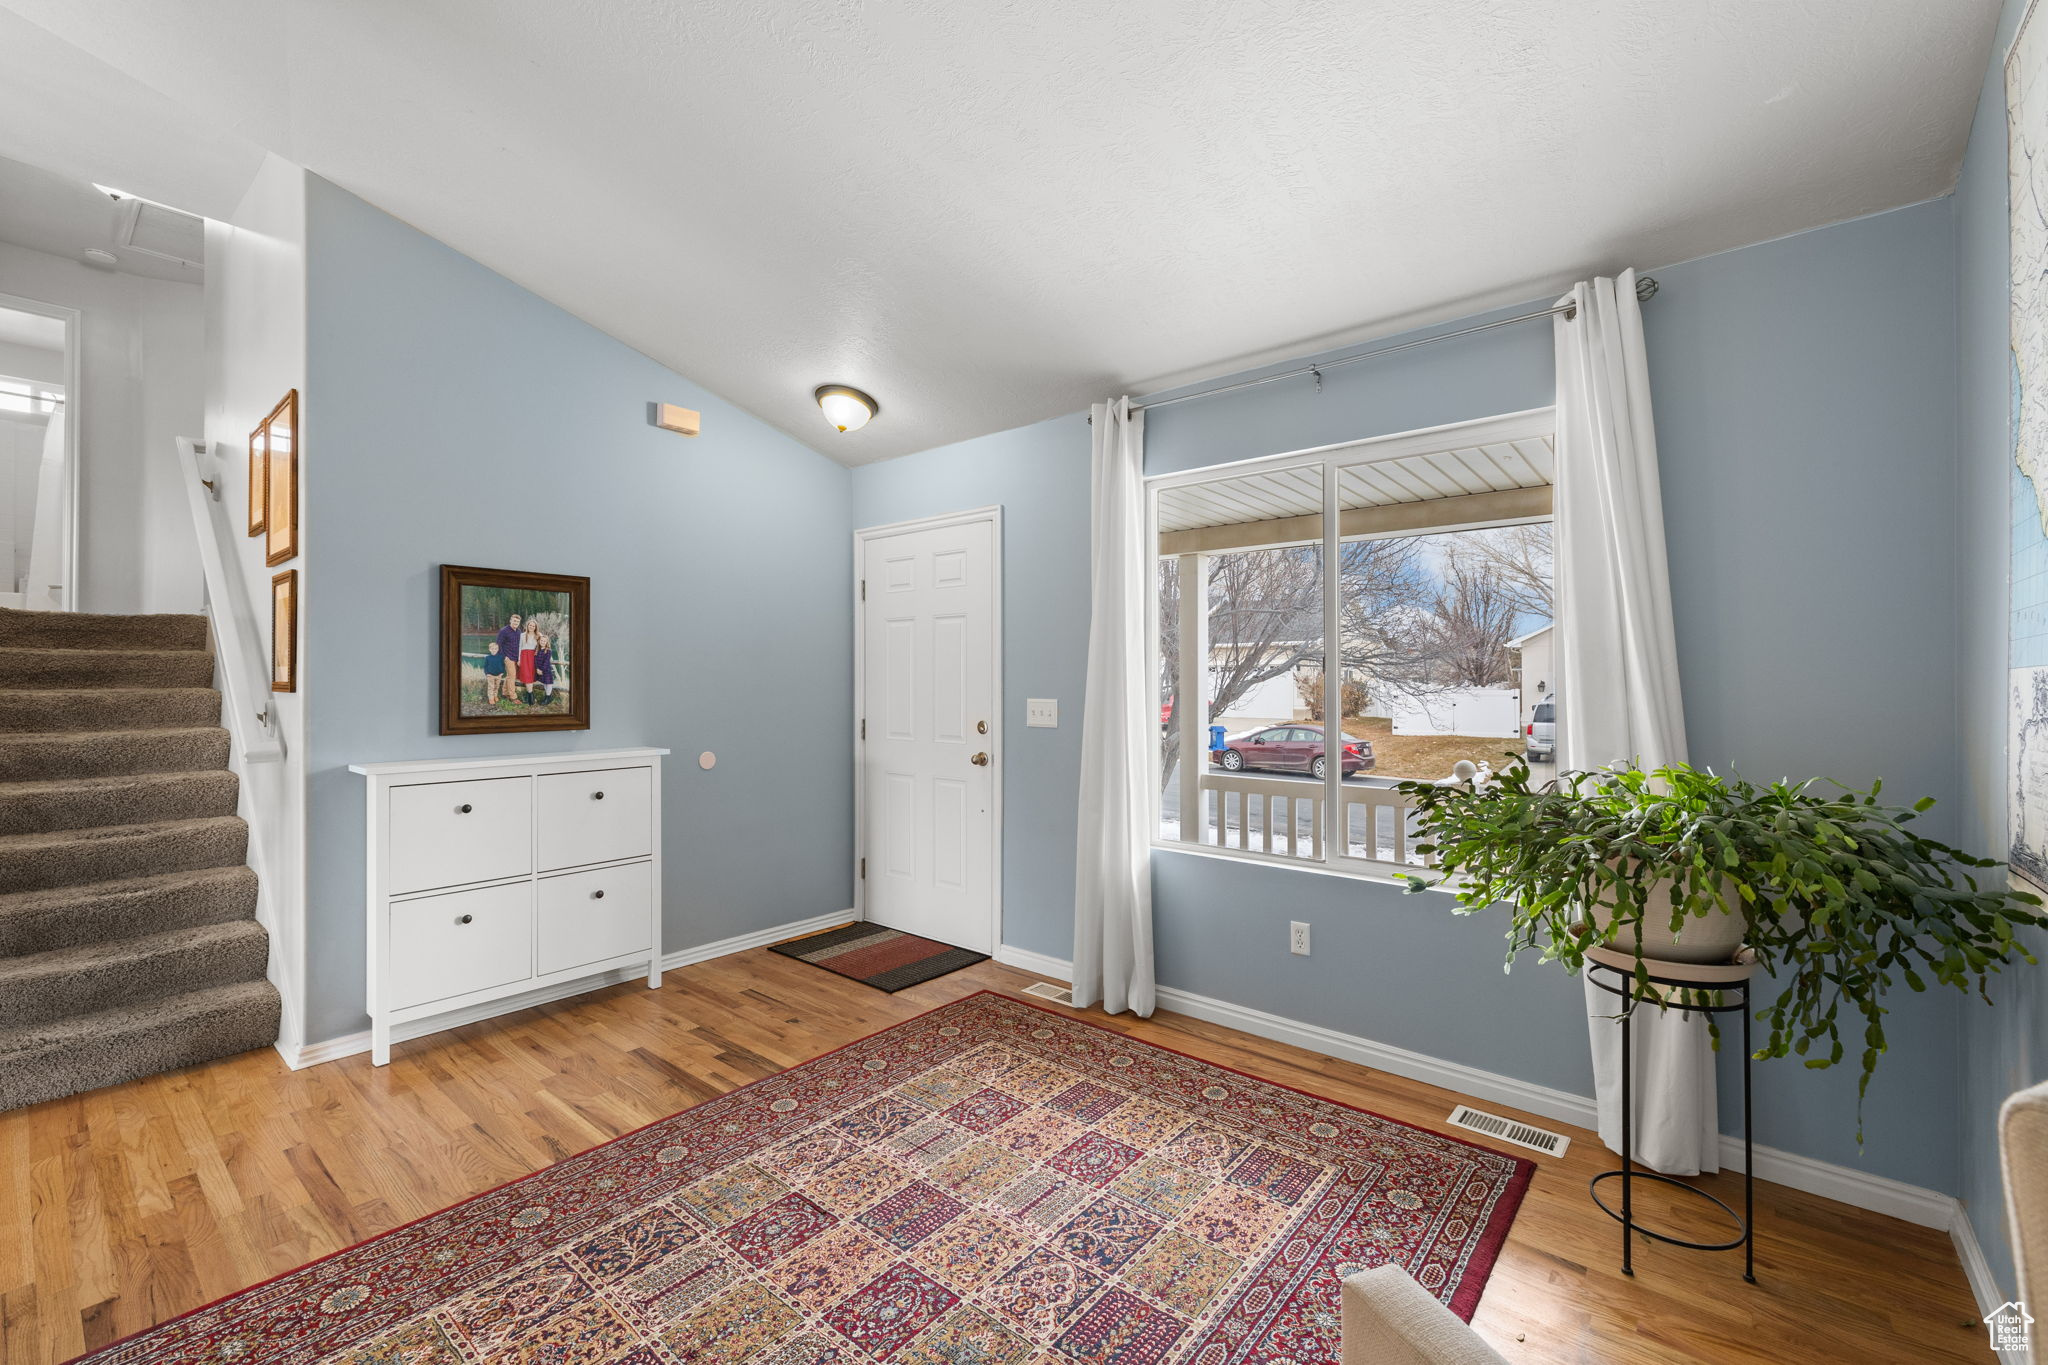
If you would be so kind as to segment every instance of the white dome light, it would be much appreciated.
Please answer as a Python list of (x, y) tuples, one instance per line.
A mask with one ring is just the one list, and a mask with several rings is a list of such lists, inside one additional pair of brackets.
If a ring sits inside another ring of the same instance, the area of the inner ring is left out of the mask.
[(828, 384), (816, 389), (814, 395), (827, 421), (842, 433), (861, 429), (879, 410), (873, 398), (861, 391), (844, 385)]

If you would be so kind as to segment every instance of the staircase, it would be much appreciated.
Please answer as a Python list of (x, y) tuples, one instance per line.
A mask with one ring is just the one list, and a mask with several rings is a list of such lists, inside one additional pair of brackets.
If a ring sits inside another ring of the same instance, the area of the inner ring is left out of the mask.
[(262, 1047), (277, 1038), (281, 1000), (266, 978), (268, 935), (254, 918), (258, 882), (246, 863), (247, 827), (235, 814), (239, 779), (231, 772), (204, 616), (107, 616), (0, 609), (0, 1111)]

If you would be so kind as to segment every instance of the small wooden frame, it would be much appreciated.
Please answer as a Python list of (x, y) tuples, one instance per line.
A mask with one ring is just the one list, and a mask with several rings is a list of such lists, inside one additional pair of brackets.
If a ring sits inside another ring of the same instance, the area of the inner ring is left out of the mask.
[(441, 734), (451, 734), (590, 729), (589, 579), (581, 577), (443, 565), (441, 573), (440, 646)]
[(276, 574), (272, 580), (271, 627), (272, 633), (271, 668), (271, 692), (296, 692), (297, 580), (297, 569)]
[(265, 505), (263, 530), (266, 536), (266, 565), (275, 566), (296, 557), (300, 551), (299, 539), (298, 436), (299, 420), (297, 391), (293, 388), (268, 415), (260, 428), (265, 452)]
[(253, 537), (264, 533), (267, 504), (267, 448), (265, 427), (260, 426), (249, 434), (248, 442), (247, 535)]

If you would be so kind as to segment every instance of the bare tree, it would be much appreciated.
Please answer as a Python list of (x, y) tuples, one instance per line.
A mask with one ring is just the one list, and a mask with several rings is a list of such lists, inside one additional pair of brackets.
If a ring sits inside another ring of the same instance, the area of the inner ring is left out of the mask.
[[(1209, 715), (1223, 715), (1260, 684), (1293, 671), (1302, 661), (1322, 657), (1320, 554), (1314, 548), (1286, 547), (1218, 554), (1210, 557), (1208, 607), (1210, 654), (1207, 664)], [(1180, 593), (1177, 561), (1164, 557), (1159, 566), (1162, 696), (1174, 696), (1179, 674)], [(1179, 755), (1179, 724), (1169, 724), (1162, 735), (1160, 778), (1167, 780)], [(1179, 706), (1199, 704), (1196, 699), (1175, 696), (1176, 720)]]
[(1514, 590), (1502, 581), (1495, 563), (1460, 546), (1444, 557), (1423, 637), (1435, 680), (1449, 687), (1488, 687), (1506, 685), (1512, 677), (1507, 642), (1513, 638), (1519, 614)]
[(1427, 666), (1420, 616), (1429, 599), (1430, 580), (1417, 537), (1404, 537), (1346, 542), (1340, 550), (1340, 658), (1345, 677), (1362, 681), (1369, 698), (1407, 691), (1423, 679)]
[(1486, 571), (1521, 616), (1554, 619), (1554, 561), (1553, 528), (1550, 521), (1469, 532), (1459, 537), (1458, 550)]

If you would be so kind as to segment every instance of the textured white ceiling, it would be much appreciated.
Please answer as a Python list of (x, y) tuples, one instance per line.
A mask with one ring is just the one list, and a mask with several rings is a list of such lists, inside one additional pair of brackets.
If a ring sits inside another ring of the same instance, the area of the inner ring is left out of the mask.
[[(1595, 269), (1667, 263), (1933, 196), (1952, 188), (1998, 14), (1997, 0), (1572, 0), (1162, 0), (1106, 6), (1085, 0), (350, 0), (0, 0), (21, 15), (243, 138), (310, 167), (839, 459), (861, 463), (1073, 411), (1089, 402), (1548, 292)], [(852, 435), (826, 429), (809, 393), (828, 380), (874, 392), (882, 416)]]
[(113, 253), (119, 270), (134, 274), (198, 284), (204, 273), (196, 264), (190, 266), (118, 245), (120, 211), (115, 201), (86, 182), (0, 156), (0, 240), (75, 260), (89, 247)]

